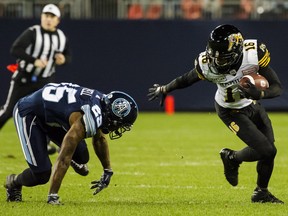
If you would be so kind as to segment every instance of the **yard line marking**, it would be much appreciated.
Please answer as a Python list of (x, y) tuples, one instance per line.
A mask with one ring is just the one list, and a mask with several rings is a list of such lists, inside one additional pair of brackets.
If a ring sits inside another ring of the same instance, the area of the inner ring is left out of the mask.
[[(168, 185), (148, 185), (144, 184), (136, 185), (118, 185), (117, 183), (116, 187), (129, 188), (143, 188), (147, 189), (151, 188), (168, 189), (223, 189), (227, 187), (221, 186), (206, 186), (188, 185), (184, 186)], [(234, 187), (231, 189), (238, 190), (244, 190), (248, 189), (248, 187), (242, 186), (240, 187)]]

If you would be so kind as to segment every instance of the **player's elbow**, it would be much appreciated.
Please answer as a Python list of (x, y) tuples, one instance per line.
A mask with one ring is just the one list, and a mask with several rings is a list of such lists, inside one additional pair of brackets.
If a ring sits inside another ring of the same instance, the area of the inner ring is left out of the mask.
[(265, 150), (262, 154), (262, 159), (267, 160), (273, 160), (276, 156), (277, 152), (277, 148), (274, 146), (270, 146), (265, 149)]
[(277, 84), (273, 87), (275, 88), (271, 91), (273, 91), (275, 96), (273, 97), (277, 97), (280, 96), (283, 92), (283, 88), (281, 84)]
[(267, 98), (272, 98), (280, 96), (283, 92), (283, 88), (282, 85), (277, 83), (277, 84), (270, 85), (270, 87), (265, 91), (265, 95), (264, 98), (269, 99)]

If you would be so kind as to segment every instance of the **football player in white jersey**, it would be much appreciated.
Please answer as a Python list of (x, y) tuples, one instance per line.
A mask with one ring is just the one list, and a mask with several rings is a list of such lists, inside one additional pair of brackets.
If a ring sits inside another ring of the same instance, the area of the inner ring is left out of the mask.
[[(279, 78), (269, 64), (270, 60), (270, 53), (264, 44), (255, 39), (248, 39), (244, 40), (242, 34), (235, 26), (226, 24), (216, 27), (210, 34), (207, 46), (205, 51), (199, 54), (195, 61), (195, 67), (190, 71), (176, 78), (169, 83), (165, 85), (154, 84), (149, 90), (148, 97), (150, 101), (159, 97), (161, 106), (162, 105), (168, 93), (175, 90), (188, 87), (201, 80), (206, 80), (216, 84), (217, 88), (215, 96), (215, 107), (218, 115), (228, 128), (236, 134), (248, 146), (238, 151), (225, 148), (220, 151), (220, 155), (224, 166), (224, 173), (227, 180), (231, 185), (236, 186), (238, 183), (238, 173), (239, 165), (243, 162), (250, 162), (257, 161), (257, 185), (251, 197), (251, 202), (258, 202), (262, 203), (266, 202), (283, 204), (283, 202), (271, 194), (268, 190), (268, 184), (273, 170), (274, 160), (277, 150), (274, 144), (274, 137), (271, 122), (265, 110), (257, 100), (278, 97), (282, 92), (282, 87)], [(265, 90), (259, 90), (251, 83), (250, 88), (241, 88), (238, 83), (243, 76), (252, 73), (258, 73), (266, 78), (269, 83), (269, 88)]]

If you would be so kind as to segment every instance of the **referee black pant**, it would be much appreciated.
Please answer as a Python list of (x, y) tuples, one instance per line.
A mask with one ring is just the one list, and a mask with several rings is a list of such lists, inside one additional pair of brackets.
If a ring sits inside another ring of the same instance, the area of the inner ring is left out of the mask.
[(23, 75), (22, 71), (20, 74), (17, 70), (13, 76), (10, 83), (10, 86), (7, 98), (5, 104), (1, 106), (0, 111), (0, 129), (4, 126), (7, 121), (12, 117), (15, 104), (17, 103), (19, 99), (32, 93), (42, 88), (46, 84), (51, 82), (55, 82), (55, 75), (50, 76), (52, 77), (42, 78), (38, 77), (36, 81), (32, 82), (31, 80), (31, 76), (28, 77)]

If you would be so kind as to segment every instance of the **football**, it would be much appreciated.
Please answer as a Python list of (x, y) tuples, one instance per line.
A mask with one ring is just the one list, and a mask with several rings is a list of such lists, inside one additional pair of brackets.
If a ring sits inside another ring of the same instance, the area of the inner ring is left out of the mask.
[(269, 88), (269, 84), (266, 78), (261, 75), (255, 73), (251, 73), (253, 74), (245, 75), (240, 79), (239, 84), (240, 86), (244, 88), (248, 88), (249, 86), (248, 81), (249, 79), (251, 83), (255, 85), (256, 88), (260, 90), (264, 90), (268, 88)]

